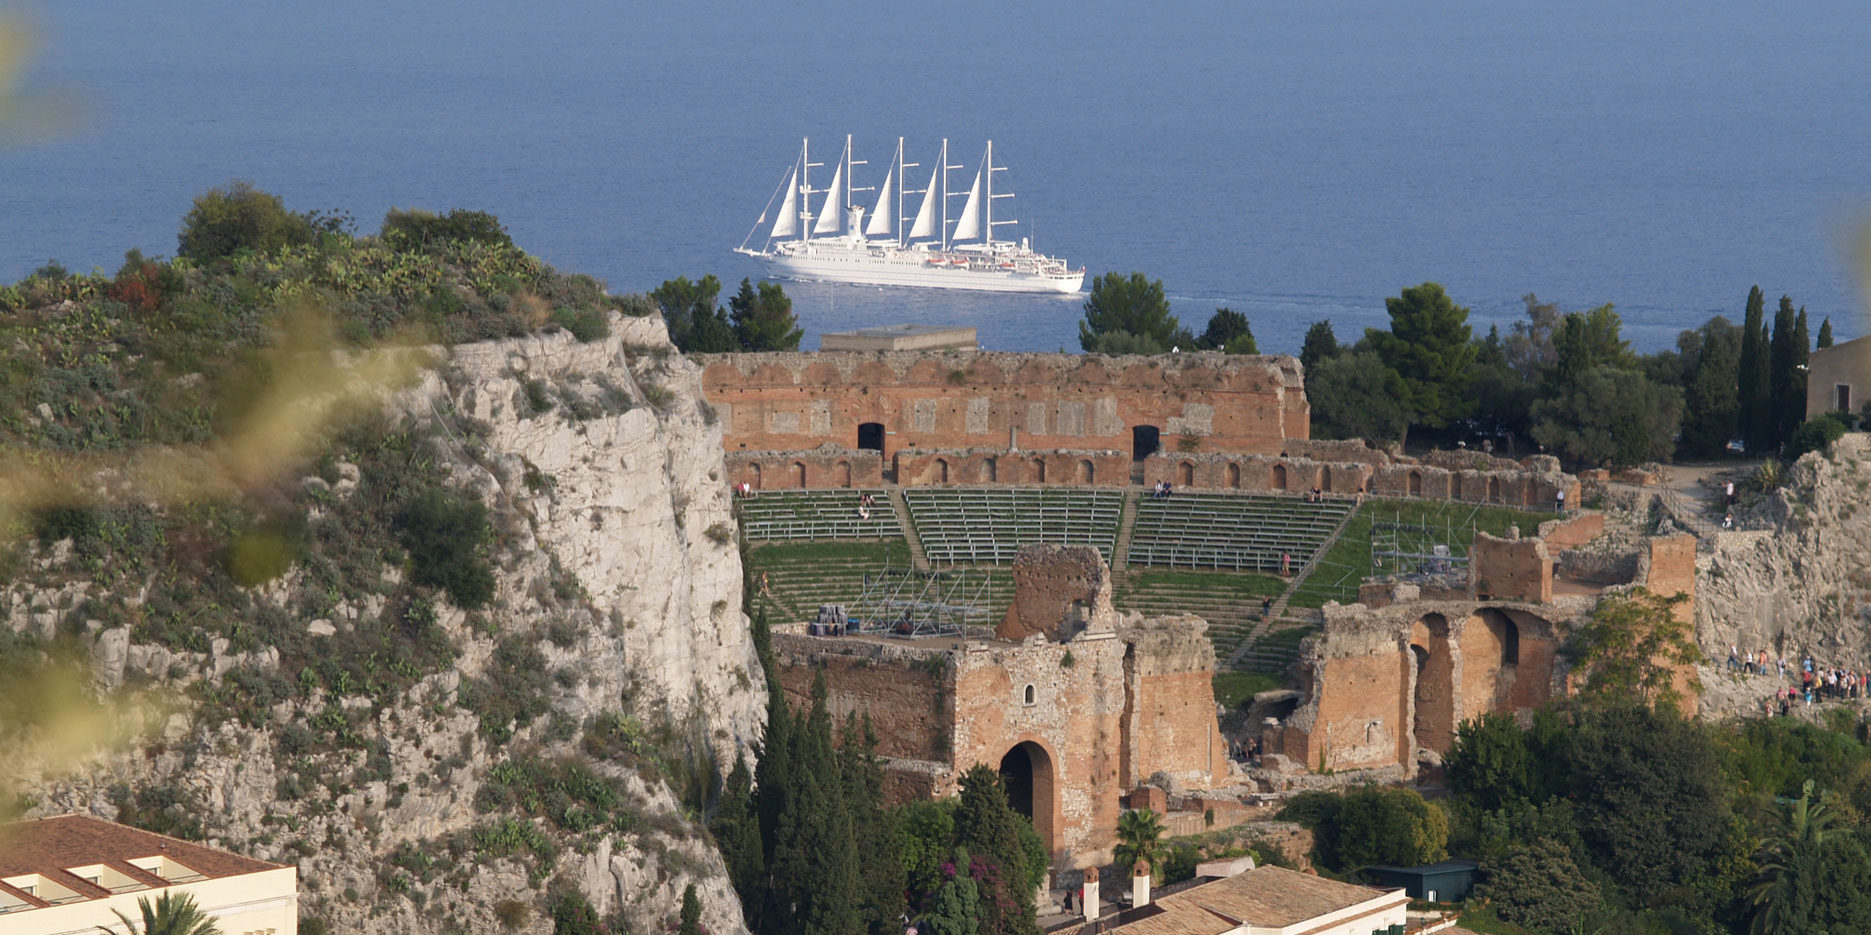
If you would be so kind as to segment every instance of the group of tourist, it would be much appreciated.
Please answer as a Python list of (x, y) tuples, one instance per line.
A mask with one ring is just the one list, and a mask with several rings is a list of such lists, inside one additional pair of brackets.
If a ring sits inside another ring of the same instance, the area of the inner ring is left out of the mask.
[(1323, 499), (1323, 491), (1321, 487), (1315, 486), (1305, 496), (1305, 501), (1309, 503), (1320, 503)]
[(1154, 486), (1152, 494), (1152, 499), (1169, 499), (1172, 494), (1172, 485), (1167, 481), (1161, 481)]
[(874, 496), (870, 493), (866, 492), (859, 495), (857, 514), (860, 520), (868, 520), (870, 517), (870, 510), (875, 505)]
[(1789, 679), (1788, 671), (1795, 665), (1783, 656), (1772, 656), (1765, 648), (1745, 655), (1735, 644), (1731, 644), (1727, 666), (1729, 670), (1755, 675), (1773, 675), (1795, 683), (1781, 687), (1771, 696), (1762, 700), (1763, 712), (1769, 716), (1790, 714), (1793, 706), (1800, 704), (1810, 705), (1825, 701), (1856, 700), (1865, 696), (1865, 683), (1871, 673), (1835, 666), (1817, 665), (1810, 655), (1798, 662), (1798, 680)]

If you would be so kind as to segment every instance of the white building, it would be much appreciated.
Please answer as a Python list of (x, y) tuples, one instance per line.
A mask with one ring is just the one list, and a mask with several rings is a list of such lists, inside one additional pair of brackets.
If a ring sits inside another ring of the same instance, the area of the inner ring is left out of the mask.
[(297, 935), (297, 868), (268, 863), (87, 816), (67, 815), (0, 825), (0, 933), (7, 935), (95, 935), (100, 925), (122, 930), (115, 910), (140, 921), (139, 897), (154, 901), (171, 892), (187, 892), (225, 935)]
[(1405, 932), (1408, 897), (1402, 889), (1383, 890), (1346, 883), (1272, 866), (1262, 866), (1163, 896), (1145, 906), (1124, 911), (1106, 926), (1087, 924), (1108, 935), (1374, 935)]

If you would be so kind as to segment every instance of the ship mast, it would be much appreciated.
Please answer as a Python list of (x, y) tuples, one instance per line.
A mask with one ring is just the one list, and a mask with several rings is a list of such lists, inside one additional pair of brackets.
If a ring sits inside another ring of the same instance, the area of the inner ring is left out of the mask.
[(801, 165), (801, 175), (799, 196), (801, 201), (800, 210), (801, 233), (803, 240), (810, 242), (815, 215), (811, 212), (810, 195), (814, 193), (809, 180), (809, 171), (815, 164), (810, 162), (809, 151), (809, 137), (802, 140)]
[(848, 133), (844, 154), (844, 180), (843, 191), (839, 193), (844, 206), (843, 216), (843, 225), (846, 229), (839, 232), (841, 236), (851, 231), (861, 232), (860, 224), (854, 221), (853, 209), (857, 207), (854, 196), (857, 191), (875, 191), (875, 186), (858, 187), (854, 185), (855, 176), (852, 167), (858, 165), (867, 165), (867, 161), (853, 159), (853, 137)]
[(1005, 167), (996, 167), (993, 160), (992, 141), (987, 142), (986, 163), (988, 170), (986, 174), (987, 196), (985, 202), (985, 244), (991, 248), (993, 241), (993, 227), (997, 224), (1005, 225), (1018, 223), (1015, 219), (997, 222), (993, 220), (993, 200), (997, 198), (1011, 198), (1015, 196), (1010, 192), (998, 195), (993, 192), (993, 173), (997, 171), (1005, 171)]
[(941, 238), (942, 250), (946, 252), (950, 247), (949, 221), (947, 207), (947, 198), (954, 196), (948, 185), (948, 172), (952, 169), (961, 169), (966, 167), (961, 165), (952, 165), (947, 163), (949, 146), (948, 140), (944, 138), (941, 151), (942, 199), (942, 234)]

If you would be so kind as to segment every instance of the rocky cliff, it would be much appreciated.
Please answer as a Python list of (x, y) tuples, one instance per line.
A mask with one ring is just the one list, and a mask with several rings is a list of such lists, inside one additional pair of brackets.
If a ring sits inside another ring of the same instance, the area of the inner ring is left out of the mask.
[(1732, 643), (1746, 652), (1764, 649), (1794, 660), (1808, 654), (1825, 663), (1863, 668), (1871, 664), (1871, 435), (1849, 433), (1828, 451), (1804, 455), (1789, 471), (1786, 482), (1758, 508), (1760, 520), (1771, 529), (1717, 533), (1711, 549), (1697, 557), (1697, 631), (1702, 650), (1715, 661), (1725, 660)]
[[(186, 624), (232, 615), (215, 630), (181, 629), (156, 607), (179, 583), (154, 573), (110, 579), (87, 573), (69, 540), (35, 546), (21, 574), (0, 589), (0, 611), (14, 640), (68, 638), (90, 649), (94, 674), (105, 690), (141, 700), (142, 720), (159, 726), (127, 746), (92, 753), (76, 768), (39, 761), (0, 763), (0, 787), (20, 790), (28, 817), (76, 810), (155, 826), (300, 868), (304, 913), (343, 933), (550, 932), (549, 904), (572, 888), (635, 932), (672, 925), (685, 886), (695, 884), (709, 932), (742, 932), (739, 908), (718, 856), (697, 823), (716, 779), (759, 736), (766, 686), (750, 641), (716, 419), (700, 394), (699, 372), (672, 348), (660, 318), (611, 316), (609, 335), (583, 344), (564, 331), (438, 350), (437, 365), (386, 400), (382, 450), (402, 451), (405, 473), (487, 505), (494, 598), (473, 612), (407, 587), (393, 548), (366, 560), (362, 584), (345, 559), (351, 529), (385, 527), (385, 517), (355, 516), (385, 502), (386, 473), (352, 463), (343, 445), (289, 489), (286, 513), (302, 517), (306, 555), (283, 574), (198, 610)], [(159, 516), (173, 549), (181, 526)]]

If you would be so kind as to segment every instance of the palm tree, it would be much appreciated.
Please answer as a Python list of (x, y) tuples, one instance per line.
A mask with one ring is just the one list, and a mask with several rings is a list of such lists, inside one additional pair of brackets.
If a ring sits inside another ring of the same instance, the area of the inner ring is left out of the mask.
[(1164, 828), (1157, 813), (1148, 809), (1131, 809), (1121, 814), (1117, 828), (1118, 844), (1114, 852), (1115, 863), (1133, 873), (1135, 865), (1140, 862), (1154, 873), (1157, 863), (1156, 858)]
[(1804, 854), (1816, 854), (1835, 830), (1831, 826), (1834, 815), (1825, 804), (1813, 801), (1814, 782), (1808, 779), (1803, 785), (1801, 799), (1787, 804), (1783, 813), (1777, 813), (1775, 825), (1757, 852), (1758, 873), (1747, 891), (1755, 910), (1749, 930), (1756, 935), (1770, 935), (1783, 931), (1779, 909), (1785, 902), (1784, 898), (1794, 886), (1797, 873), (1796, 858)]
[[(191, 895), (172, 891), (161, 896), (153, 905), (147, 897), (137, 900), (142, 918), (141, 935), (221, 935), (218, 925), (198, 906)], [(113, 910), (125, 926), (128, 935), (136, 935), (139, 930), (136, 922), (120, 910)], [(106, 926), (99, 926), (100, 935), (118, 935)]]

